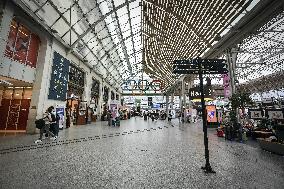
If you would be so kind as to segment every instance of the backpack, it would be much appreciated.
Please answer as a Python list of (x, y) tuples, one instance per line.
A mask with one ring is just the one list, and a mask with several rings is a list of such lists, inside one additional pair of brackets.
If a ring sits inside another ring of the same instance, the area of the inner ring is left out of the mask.
[(36, 128), (40, 129), (44, 127), (45, 125), (45, 121), (42, 119), (37, 120), (35, 121), (36, 127)]
[(57, 113), (56, 115), (52, 114), (51, 113), (52, 122), (58, 122), (60, 119), (60, 117)]

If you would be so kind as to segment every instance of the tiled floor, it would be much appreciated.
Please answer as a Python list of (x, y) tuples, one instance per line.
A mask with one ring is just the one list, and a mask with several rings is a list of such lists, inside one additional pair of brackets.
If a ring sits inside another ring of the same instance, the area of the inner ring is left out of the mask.
[(132, 188), (262, 188), (284, 188), (284, 157), (263, 151), (257, 146), (225, 141), (215, 135), (214, 129), (209, 129), (209, 144), (211, 164), (217, 174), (205, 174), (200, 168), (204, 163), (204, 150), (201, 123), (191, 124), (180, 124), (174, 119), (172, 125), (165, 121), (145, 121), (141, 118), (132, 118), (121, 122), (121, 127), (109, 127), (106, 122), (99, 122), (91, 125), (75, 127), (61, 131), (58, 142), (46, 141), (42, 144), (36, 145), (32, 142), (39, 136), (35, 135), (27, 135), (0, 137), (0, 188)]

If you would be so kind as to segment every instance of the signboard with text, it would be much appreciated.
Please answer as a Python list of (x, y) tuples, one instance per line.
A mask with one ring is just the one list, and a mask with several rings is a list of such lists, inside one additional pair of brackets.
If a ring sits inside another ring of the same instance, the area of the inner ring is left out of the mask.
[[(190, 100), (195, 99), (200, 99), (201, 97), (200, 88), (198, 87), (200, 86), (189, 89), (189, 91), (188, 95)], [(212, 87), (210, 86), (204, 86), (204, 98), (211, 98), (212, 96)]]
[(70, 61), (65, 58), (58, 53), (56, 52), (54, 52), (53, 62), (51, 76), (50, 82), (48, 99), (50, 99), (64, 101), (66, 100), (67, 88), (68, 81), (69, 69)]

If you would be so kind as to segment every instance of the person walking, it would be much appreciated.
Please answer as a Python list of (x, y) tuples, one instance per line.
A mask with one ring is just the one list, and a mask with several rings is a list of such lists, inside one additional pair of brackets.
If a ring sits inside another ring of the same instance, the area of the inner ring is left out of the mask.
[(40, 130), (40, 135), (39, 139), (35, 141), (36, 144), (42, 142), (42, 139), (44, 131), (48, 134), (48, 138), (50, 138), (51, 135), (53, 137), (50, 139), (54, 140), (55, 139), (54, 137), (55, 135), (48, 129), (50, 129), (50, 125), (53, 123), (54, 123), (52, 119), (51, 115), (53, 108), (54, 107), (50, 107), (47, 109), (47, 113), (46, 111), (47, 115), (44, 118), (45, 124)]
[(59, 123), (60, 117), (56, 112), (54, 107), (52, 105), (51, 107), (53, 108), (51, 116), (52, 120), (52, 124), (50, 126), (52, 131), (55, 136), (55, 139), (57, 139), (59, 131)]
[(168, 120), (169, 121), (171, 121), (172, 117), (171, 111), (169, 111)]
[(178, 112), (178, 118), (180, 124), (181, 121), (181, 112)]
[(111, 126), (112, 124), (112, 114), (110, 110), (108, 110), (107, 114), (108, 126)]

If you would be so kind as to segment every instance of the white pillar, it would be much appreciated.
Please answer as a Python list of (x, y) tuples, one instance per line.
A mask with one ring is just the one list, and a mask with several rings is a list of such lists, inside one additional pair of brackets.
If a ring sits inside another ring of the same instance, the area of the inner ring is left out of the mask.
[(10, 31), (10, 26), (13, 18), (14, 12), (14, 11), (13, 7), (9, 1), (6, 1), (6, 4), (3, 10), (2, 18), (0, 28), (0, 68), (1, 70), (2, 66), (1, 64), (5, 61), (3, 61), (4, 54), (6, 47), (7, 42), (9, 33)]
[(230, 51), (236, 51), (236, 49), (232, 48), (232, 49), (227, 51), (227, 59), (229, 71), (230, 82), (231, 94), (231, 95), (235, 93), (236, 93), (236, 84), (235, 86), (236, 75), (235, 70), (236, 72), (236, 67), (237, 53), (233, 53)]
[(169, 94), (166, 94), (166, 110), (165, 111), (167, 112), (165, 112), (168, 116), (169, 108)]
[(185, 78), (183, 78), (182, 81), (181, 94), (182, 98), (180, 110), (181, 110), (182, 113), (183, 110), (183, 106), (186, 106), (185, 89)]
[(45, 103), (49, 90), (50, 74), (50, 70), (52, 66), (53, 49), (52, 48), (53, 43), (54, 42), (41, 39), (41, 44), (39, 50), (37, 63), (36, 68), (36, 72), (35, 81), (33, 86), (32, 97), (29, 112), (26, 131), (27, 133), (32, 134), (36, 132), (36, 128), (34, 122), (36, 118), (38, 119), (42, 117), (42, 116), (45, 111)]
[(86, 75), (85, 80), (84, 91), (83, 98), (84, 96), (83, 101), (87, 101), (87, 105), (91, 104), (90, 103), (91, 96), (92, 80), (92, 74), (88, 72), (85, 72), (85, 77)]
[(173, 109), (174, 101), (174, 91), (171, 96), (171, 111)]

